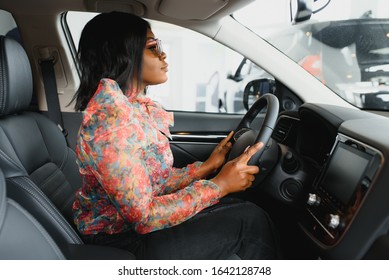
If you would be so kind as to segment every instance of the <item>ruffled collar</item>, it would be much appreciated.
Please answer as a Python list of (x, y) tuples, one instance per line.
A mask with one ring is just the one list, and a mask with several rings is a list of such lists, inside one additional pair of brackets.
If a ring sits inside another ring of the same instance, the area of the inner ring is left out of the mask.
[(134, 103), (139, 103), (145, 110), (149, 116), (153, 126), (155, 127), (171, 140), (172, 138), (169, 128), (174, 125), (174, 118), (172, 112), (168, 112), (158, 103), (147, 97), (143, 93), (135, 94), (132, 93), (127, 95), (129, 102)]

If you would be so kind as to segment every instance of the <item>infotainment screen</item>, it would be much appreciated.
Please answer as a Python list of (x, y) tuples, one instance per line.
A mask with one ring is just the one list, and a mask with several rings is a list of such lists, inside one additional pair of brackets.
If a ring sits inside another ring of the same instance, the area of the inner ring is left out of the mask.
[(340, 202), (347, 206), (358, 185), (370, 161), (372, 156), (351, 146), (345, 144), (339, 141), (333, 153), (324, 176), (320, 185), (323, 189), (329, 193)]

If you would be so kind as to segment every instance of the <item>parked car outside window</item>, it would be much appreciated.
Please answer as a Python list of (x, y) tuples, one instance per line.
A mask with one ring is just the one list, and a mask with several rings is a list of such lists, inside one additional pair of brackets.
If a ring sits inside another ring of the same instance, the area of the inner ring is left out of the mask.
[[(328, 5), (313, 15), (309, 21), (298, 23), (290, 24), (290, 17), (285, 13), (273, 13), (269, 10), (269, 21), (255, 20), (256, 15), (248, 12), (254, 10), (262, 10), (264, 3), (257, 1), (251, 6), (247, 7), (235, 14), (236, 18), (246, 24), (254, 31), (305, 69), (342, 98), (353, 105), (362, 109), (379, 110), (389, 110), (389, 23), (387, 19), (389, 12), (387, 8), (383, 9), (387, 1), (375, 1), (371, 5), (367, 5), (362, 1), (352, 1), (349, 5), (342, 1), (328, 1)], [(278, 4), (286, 9), (289, 1), (277, 0)], [(266, 77), (259, 69), (259, 75), (249, 79)]]
[[(234, 66), (244, 57), (232, 50), (200, 34), (178, 26), (152, 20), (149, 20), (156, 36), (162, 41), (164, 50), (167, 54), (166, 60), (169, 65), (168, 81), (161, 85), (150, 87), (148, 94), (153, 99), (161, 103), (166, 109), (178, 111), (214, 112), (242, 113), (243, 103), (242, 99), (234, 101), (238, 103), (235, 107), (227, 108), (221, 96), (230, 95), (232, 91), (236, 97), (240, 95), (233, 92), (239, 90), (235, 84), (230, 82), (228, 78), (228, 73), (235, 71)], [(70, 30), (76, 49), (83, 26), (97, 13), (78, 12), (67, 12), (66, 21)]]

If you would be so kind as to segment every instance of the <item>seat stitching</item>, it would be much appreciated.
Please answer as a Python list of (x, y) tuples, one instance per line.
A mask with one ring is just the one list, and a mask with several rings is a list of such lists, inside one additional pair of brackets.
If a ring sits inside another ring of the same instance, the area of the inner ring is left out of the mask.
[[(46, 187), (51, 180), (55, 180), (57, 178), (62, 179), (62, 183), (61, 184), (57, 184), (55, 190), (49, 194), (51, 195), (49, 196), (51, 200), (55, 200), (62, 192), (64, 189), (66, 192), (66, 186), (68, 186), (68, 182), (65, 177), (57, 176), (55, 175), (59, 175), (64, 174), (60, 171), (62, 170), (57, 169), (56, 172), (54, 172), (50, 179), (47, 180), (47, 177), (42, 184), (41, 182), (42, 187), (41, 190), (44, 191), (49, 191)], [(72, 200), (72, 198), (70, 196), (66, 201), (65, 199), (66, 204), (64, 205), (67, 206)], [(62, 203), (62, 207), (64, 204), (65, 203)]]
[[(42, 139), (43, 139), (45, 146), (49, 156), (51, 157), (51, 155), (47, 147), (46, 140), (44, 136), (43, 138), (42, 128), (41, 130), (40, 124), (36, 118), (35, 119), (35, 114), (31, 114), (33, 118), (36, 123), (39, 130), (40, 130), (40, 134), (42, 135)], [(62, 171), (62, 169), (66, 161), (68, 152), (66, 148), (65, 151), (65, 152), (61, 163), (59, 167)], [(51, 121), (53, 125), (55, 125), (56, 124), (49, 119), (47, 117), (47, 119), (50, 123)], [(51, 160), (51, 162), (53, 162), (52, 159)], [(58, 126), (57, 128), (59, 129)], [(67, 145), (66, 147), (68, 148)]]
[(3, 224), (3, 219), (5, 218), (6, 212), (6, 202), (5, 204), (6, 198), (6, 194), (5, 181), (2, 173), (0, 170), (1, 174), (1, 178), (0, 193), (0, 231), (1, 231)]
[[(61, 220), (65, 218), (62, 215), (52, 203), (40, 189), (35, 186), (35, 184), (31, 183), (29, 179), (25, 177), (26, 181), (21, 178), (10, 178), (9, 180), (13, 181), (15, 183), (32, 196), (50, 213), (50, 217), (59, 223), (61, 227), (68, 235), (72, 240), (74, 242), (82, 243), (80, 237), (69, 230), (68, 227), (72, 227), (66, 222), (68, 221)], [(30, 186), (34, 191), (39, 192), (40, 196), (37, 195), (31, 191)], [(42, 203), (42, 200), (52, 207), (49, 208), (45, 203)], [(28, 183), (29, 187), (24, 185), (24, 183)], [(21, 182), (17, 181), (21, 180)]]
[[(2, 93), (6, 91), (7, 85), (8, 85), (7, 80), (4, 76), (5, 76), (6, 68), (6, 56), (5, 51), (1, 51), (0, 56), (1, 56), (0, 65), (0, 73), (1, 85), (2, 85), (0, 89)], [(6, 102), (7, 94), (1, 94), (0, 96), (4, 98), (0, 98), (0, 113), (2, 114), (6, 112), (5, 107)], [(1, 40), (1, 44), (3, 47), (3, 49), (5, 44), (4, 40), (4, 37), (2, 37)]]
[(0, 156), (4, 157), (4, 159), (8, 161), (11, 164), (17, 168), (22, 170), (25, 171), (25, 168), (17, 163), (2, 150), (0, 150)]
[(61, 191), (65, 188), (62, 187), (67, 185), (65, 184), (67, 183), (65, 179), (62, 184), (58, 185), (57, 187), (51, 195), (52, 200), (53, 199), (56, 198), (60, 193), (61, 195)]
[[(48, 184), (52, 182), (51, 181), (56, 179), (57, 177), (57, 173), (62, 174), (61, 170), (59, 169), (55, 169), (55, 171), (51, 174), (49, 175), (51, 176), (46, 177), (41, 184), (42, 188), (40, 189), (46, 189), (46, 185), (50, 185)], [(66, 182), (66, 179), (65, 180)]]
[(67, 206), (73, 203), (73, 199), (74, 198), (70, 197), (66, 200), (65, 199), (65, 203), (64, 201), (62, 208), (63, 206), (63, 209), (66, 209)]

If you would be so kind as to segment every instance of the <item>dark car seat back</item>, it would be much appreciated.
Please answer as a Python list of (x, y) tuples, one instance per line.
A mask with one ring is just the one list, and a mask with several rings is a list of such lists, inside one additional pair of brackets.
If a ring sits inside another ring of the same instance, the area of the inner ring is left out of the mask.
[(58, 244), (55, 241), (44, 227), (26, 210), (23, 207), (8, 196), (7, 190), (12, 189), (5, 180), (2, 170), (0, 168), (0, 260), (45, 260), (60, 259), (83, 260), (130, 260), (135, 259), (134, 255), (128, 251), (106, 246), (65, 243)]
[(4, 176), (0, 169), (0, 259), (3, 260), (51, 259), (65, 259), (65, 258), (60, 249), (48, 233), (37, 221), (37, 220), (18, 204), (14, 200), (7, 198), (6, 191), (6, 186)]
[[(33, 90), (32, 75), (28, 58), (22, 46), (14, 40), (0, 35), (0, 168), (5, 177), (8, 199), (7, 206), (0, 204), (0, 258), (39, 258), (34, 254), (35, 246), (41, 247), (42, 252), (37, 249), (43, 259), (62, 258), (70, 259), (123, 260), (135, 259), (134, 255), (128, 251), (106, 246), (88, 245), (83, 242), (74, 226), (72, 215), (72, 207), (75, 192), (81, 185), (81, 181), (74, 151), (68, 147), (64, 136), (59, 128), (50, 120), (40, 113), (26, 111), (29, 106)], [(21, 215), (25, 215), (26, 223), (33, 223), (36, 227), (31, 226), (31, 232), (18, 224)], [(45, 245), (41, 237), (36, 237), (35, 230), (40, 231), (50, 246)], [(15, 243), (23, 240), (25, 248), (31, 253), (26, 253), (24, 249)], [(1, 254), (6, 249), (15, 250), (15, 254)], [(0, 197), (4, 200), (4, 190)], [(59, 252), (56, 245), (62, 250)]]
[(81, 181), (74, 151), (68, 147), (64, 136), (58, 127), (50, 120), (40, 113), (27, 111), (31, 100), (33, 89), (32, 75), (29, 60), (22, 46), (11, 38), (0, 36), (0, 167), (3, 171), (9, 186), (8, 195), (20, 204), (34, 216), (49, 232), (56, 242), (79, 244), (83, 243), (75, 229), (72, 220), (72, 206), (75, 191), (80, 187)]

